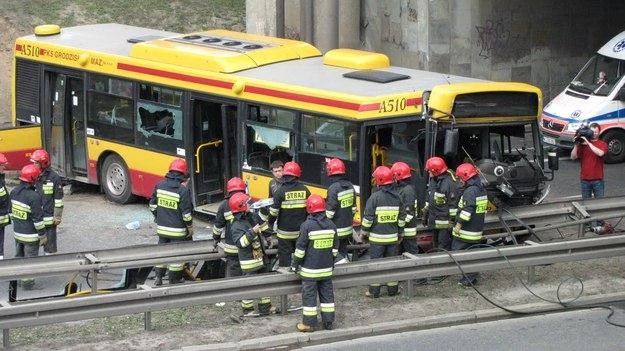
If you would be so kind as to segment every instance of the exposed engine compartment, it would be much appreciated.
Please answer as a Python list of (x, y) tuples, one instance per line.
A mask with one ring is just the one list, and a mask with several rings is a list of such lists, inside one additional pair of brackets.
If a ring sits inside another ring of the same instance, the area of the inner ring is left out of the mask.
[(497, 200), (509, 206), (529, 205), (535, 203), (541, 196), (545, 190), (546, 185), (545, 183), (546, 177), (540, 165), (523, 157), (521, 160), (510, 162), (504, 162), (491, 159), (481, 159), (476, 162), (476, 166), (480, 170), (482, 182), (488, 193), (489, 198), (497, 205)]

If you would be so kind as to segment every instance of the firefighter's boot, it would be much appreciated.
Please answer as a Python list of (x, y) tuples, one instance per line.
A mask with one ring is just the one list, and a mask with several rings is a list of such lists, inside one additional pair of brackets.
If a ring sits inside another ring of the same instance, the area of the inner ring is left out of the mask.
[(154, 285), (157, 286), (161, 286), (162, 284), (162, 279), (165, 274), (166, 270), (167, 269), (161, 268), (155, 268), (155, 280)]
[(172, 271), (170, 270), (168, 274), (169, 284), (178, 284), (184, 282), (183, 277), (183, 272), (181, 271)]

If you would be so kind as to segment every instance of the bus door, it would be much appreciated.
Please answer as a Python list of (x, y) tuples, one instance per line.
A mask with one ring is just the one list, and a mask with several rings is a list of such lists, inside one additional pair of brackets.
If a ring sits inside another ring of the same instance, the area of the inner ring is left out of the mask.
[(228, 179), (238, 175), (236, 156), (236, 135), (237, 125), (236, 121), (237, 115), (237, 109), (235, 105), (227, 104), (205, 100), (195, 99), (192, 106), (193, 112), (193, 145), (194, 149), (193, 158), (193, 179), (196, 210), (212, 214), (216, 213), (219, 203), (225, 198), (225, 185)]
[(46, 109), (43, 113), (51, 118), (44, 118), (44, 138), (46, 149), (50, 152), (51, 162), (51, 167), (62, 176), (74, 178), (86, 177), (86, 147), (84, 129), (84, 88), (83, 79), (65, 74), (54, 72), (46, 72), (47, 80), (44, 105)]
[(370, 188), (361, 189), (361, 195), (366, 199), (375, 189), (371, 176), (373, 171), (379, 166), (386, 166), (390, 168), (396, 162), (406, 162), (412, 170), (412, 180), (419, 202), (423, 203), (427, 181), (427, 175), (423, 169), (425, 152), (425, 135), (424, 122), (407, 119), (403, 118), (392, 122), (386, 122), (382, 124), (378, 121), (374, 121), (365, 124), (365, 145), (371, 145), (363, 166), (363, 179), (371, 180)]

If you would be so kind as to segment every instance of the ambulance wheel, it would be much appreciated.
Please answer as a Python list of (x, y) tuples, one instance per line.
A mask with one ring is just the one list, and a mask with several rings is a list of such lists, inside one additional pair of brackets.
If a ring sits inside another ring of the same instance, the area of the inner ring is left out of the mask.
[(608, 144), (608, 152), (605, 158), (605, 163), (619, 163), (625, 161), (625, 133), (621, 130), (614, 129), (606, 132), (601, 138), (603, 140)]
[(101, 178), (101, 185), (108, 199), (116, 203), (125, 204), (131, 202), (134, 198), (131, 189), (131, 181), (128, 169), (123, 160), (117, 154), (111, 154), (104, 160), (100, 174)]

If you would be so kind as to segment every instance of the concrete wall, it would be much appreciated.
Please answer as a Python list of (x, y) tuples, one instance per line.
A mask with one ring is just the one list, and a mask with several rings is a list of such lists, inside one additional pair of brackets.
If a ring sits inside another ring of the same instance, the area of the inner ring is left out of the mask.
[(567, 1), (547, 0), (392, 0), (386, 1), (364, 0), (361, 24), (364, 47), (369, 50), (385, 52), (391, 59), (392, 64), (441, 72), (494, 80), (529, 82), (542, 88), (547, 101), (559, 93), (586, 61), (590, 55), (612, 37), (625, 29), (625, 2), (608, 0), (571, 0)]
[[(408, 67), (494, 80), (527, 82), (541, 87), (547, 101), (559, 93), (586, 61), (590, 55), (612, 37), (625, 29), (625, 1), (603, 0), (362, 0), (342, 0), (339, 16), (339, 28), (346, 22), (354, 24), (359, 16), (360, 31), (358, 39), (351, 34), (347, 42), (339, 29), (339, 46), (383, 52), (389, 56), (393, 65)], [(248, 0), (247, 32), (270, 34), (276, 16), (269, 13), (277, 0)], [(285, 0), (285, 36), (299, 39), (300, 0)], [(325, 26), (324, 16), (317, 14), (315, 26)]]

